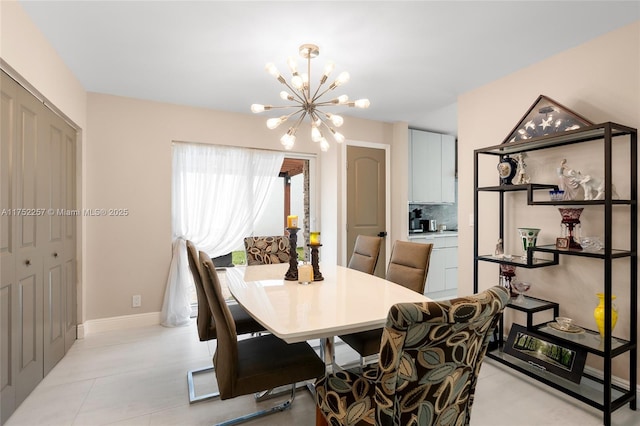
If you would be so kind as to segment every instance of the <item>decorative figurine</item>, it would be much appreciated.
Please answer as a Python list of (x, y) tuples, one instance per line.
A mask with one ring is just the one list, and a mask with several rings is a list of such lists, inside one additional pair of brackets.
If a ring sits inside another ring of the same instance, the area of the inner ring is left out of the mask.
[[(584, 194), (584, 200), (603, 200), (605, 195), (604, 180), (590, 175), (584, 175), (579, 171), (566, 167), (566, 159), (562, 159), (560, 167), (556, 170), (560, 181), (560, 189), (565, 191), (565, 200), (572, 200), (576, 199), (578, 188), (582, 187)], [(612, 199), (618, 199), (619, 197), (614, 185), (612, 183)]]
[(526, 184), (530, 183), (530, 179), (529, 175), (525, 171), (527, 166), (524, 161), (526, 157), (526, 153), (520, 153), (516, 154), (515, 158), (517, 162), (517, 176), (515, 181), (515, 185)]
[(497, 242), (494, 254), (495, 257), (499, 258), (503, 258), (504, 256), (503, 241), (501, 237)]

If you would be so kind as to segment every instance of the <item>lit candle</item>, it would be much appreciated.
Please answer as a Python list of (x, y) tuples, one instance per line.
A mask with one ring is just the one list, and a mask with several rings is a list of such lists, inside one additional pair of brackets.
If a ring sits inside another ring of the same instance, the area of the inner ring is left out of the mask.
[(320, 232), (311, 232), (310, 235), (310, 245), (320, 245)]
[(305, 263), (298, 267), (298, 282), (307, 284), (313, 282), (313, 269), (312, 265)]
[(296, 215), (291, 215), (287, 216), (287, 228), (298, 228), (298, 216)]

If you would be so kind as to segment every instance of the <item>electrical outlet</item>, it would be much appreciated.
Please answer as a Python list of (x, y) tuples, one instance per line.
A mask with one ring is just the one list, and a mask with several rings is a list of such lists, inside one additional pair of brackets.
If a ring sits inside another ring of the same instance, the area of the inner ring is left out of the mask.
[(133, 295), (132, 298), (132, 307), (134, 308), (141, 307), (141, 295)]

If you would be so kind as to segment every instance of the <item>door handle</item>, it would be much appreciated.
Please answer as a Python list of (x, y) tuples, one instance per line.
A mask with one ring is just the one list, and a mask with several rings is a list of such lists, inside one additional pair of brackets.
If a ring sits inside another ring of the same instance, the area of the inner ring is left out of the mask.
[(383, 232), (379, 232), (377, 236), (381, 237), (383, 238), (387, 236), (387, 232), (385, 231), (381, 231)]
[(24, 262), (26, 266), (31, 266), (31, 261), (30, 259), (26, 259), (26, 261)]

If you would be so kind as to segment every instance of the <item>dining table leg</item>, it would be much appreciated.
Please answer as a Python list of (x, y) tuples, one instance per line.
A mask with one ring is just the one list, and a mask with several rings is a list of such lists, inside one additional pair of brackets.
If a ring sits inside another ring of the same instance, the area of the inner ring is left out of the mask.
[(334, 345), (334, 336), (326, 337), (320, 339), (320, 355), (325, 364), (325, 375), (333, 374), (334, 360), (335, 362)]

